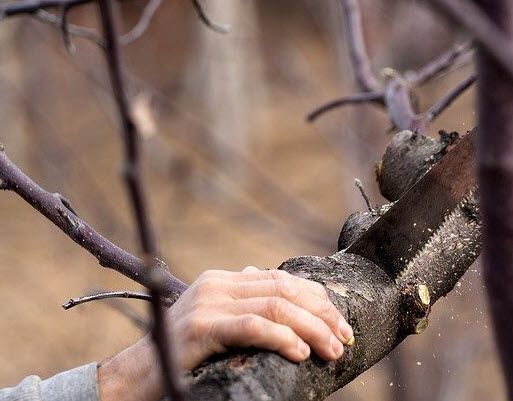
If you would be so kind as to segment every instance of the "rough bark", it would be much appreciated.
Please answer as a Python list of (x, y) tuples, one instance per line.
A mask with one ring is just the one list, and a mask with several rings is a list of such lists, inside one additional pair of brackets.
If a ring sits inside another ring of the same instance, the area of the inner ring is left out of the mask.
[[(479, 154), (478, 163), (479, 184), (481, 188), (481, 201), (483, 209), (484, 257), (484, 277), (488, 292), (498, 348), (504, 370), (510, 400), (513, 400), (513, 344), (511, 340), (513, 333), (513, 294), (511, 287), (513, 280), (513, 116), (513, 81), (508, 73), (481, 47), (478, 52), (479, 88), (478, 92), (480, 133), (478, 143)], [(506, 35), (513, 36), (513, 2), (506, 0), (481, 0), (477, 2), (495, 23)]]
[[(325, 257), (308, 256), (293, 258), (282, 264), (279, 268), (299, 276), (319, 282), (326, 286), (333, 302), (354, 328), (357, 346), (347, 349), (342, 359), (336, 362), (324, 362), (315, 356), (300, 364), (292, 363), (274, 353), (262, 351), (242, 351), (216, 357), (206, 362), (190, 375), (190, 398), (196, 400), (277, 400), (321, 400), (351, 381), (384, 357), (410, 334), (421, 333), (428, 323), (427, 316), (433, 303), (451, 290), (480, 252), (480, 222), (476, 199), (476, 193), (472, 193), (448, 216), (423, 249), (406, 265), (399, 278), (394, 281), (378, 266), (359, 256), (341, 252)], [(419, 289), (427, 285), (432, 299), (426, 303), (419, 301)], [(428, 151), (418, 152), (417, 165), (423, 168)], [(358, 230), (357, 223), (347, 238), (341, 236), (342, 243), (349, 243)]]

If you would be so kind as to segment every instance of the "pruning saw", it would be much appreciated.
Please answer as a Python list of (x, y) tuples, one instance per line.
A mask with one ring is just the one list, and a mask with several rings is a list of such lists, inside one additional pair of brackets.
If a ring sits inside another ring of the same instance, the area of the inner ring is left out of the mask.
[(385, 270), (390, 277), (394, 279), (409, 261), (422, 249), (433, 233), (440, 227), (447, 215), (451, 213), (476, 185), (475, 164), (475, 142), (477, 135), (475, 128), (466, 135), (433, 167), (420, 179), (384, 214), (367, 230), (347, 248), (346, 252), (360, 255), (372, 261)]

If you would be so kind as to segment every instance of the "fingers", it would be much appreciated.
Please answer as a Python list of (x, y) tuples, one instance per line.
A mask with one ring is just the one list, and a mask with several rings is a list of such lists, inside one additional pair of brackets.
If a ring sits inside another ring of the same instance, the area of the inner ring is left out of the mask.
[(345, 344), (353, 337), (353, 330), (329, 299), (323, 286), (318, 283), (295, 277), (289, 274), (285, 273), (285, 275), (279, 275), (278, 279), (268, 280), (249, 281), (233, 283), (227, 288), (232, 296), (238, 299), (264, 297), (280, 297), (307, 311), (323, 320), (330, 328), (337, 338)]
[(247, 315), (248, 314), (261, 316), (272, 322), (290, 327), (300, 338), (309, 344), (320, 357), (326, 360), (332, 360), (340, 358), (343, 353), (343, 344), (333, 333), (331, 329), (324, 320), (314, 315), (307, 310), (296, 305), (283, 298), (275, 297), (264, 297), (243, 299), (235, 301), (232, 305), (231, 312), (235, 314)]
[(286, 358), (294, 362), (299, 362), (305, 360), (310, 354), (310, 348), (290, 327), (272, 322), (261, 316), (249, 314), (217, 320), (212, 327), (211, 334), (214, 339), (219, 343), (227, 346), (244, 347), (258, 347), (277, 352)]

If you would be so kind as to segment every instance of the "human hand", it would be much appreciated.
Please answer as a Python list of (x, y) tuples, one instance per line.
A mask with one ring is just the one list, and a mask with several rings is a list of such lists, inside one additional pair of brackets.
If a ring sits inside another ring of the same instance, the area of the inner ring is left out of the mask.
[[(248, 267), (239, 273), (216, 270), (207, 271), (198, 278), (166, 313), (167, 329), (173, 348), (175, 359), (182, 370), (191, 370), (211, 355), (224, 352), (230, 347), (256, 347), (275, 351), (292, 361), (299, 362), (309, 357), (311, 348), (326, 361), (340, 358), (343, 353), (343, 345), (350, 341), (353, 336), (352, 329), (331, 302), (323, 286), (317, 283), (290, 275), (284, 271), (274, 270), (261, 271), (254, 267)], [(157, 400), (163, 392), (158, 364), (153, 351), (150, 336), (146, 337), (105, 364), (106, 373), (114, 367), (129, 374), (131, 387), (138, 381), (141, 385), (140, 389), (133, 389), (122, 399)], [(108, 398), (104, 391), (101, 400), (105, 401), (116, 398)], [(135, 365), (129, 368), (126, 364)]]

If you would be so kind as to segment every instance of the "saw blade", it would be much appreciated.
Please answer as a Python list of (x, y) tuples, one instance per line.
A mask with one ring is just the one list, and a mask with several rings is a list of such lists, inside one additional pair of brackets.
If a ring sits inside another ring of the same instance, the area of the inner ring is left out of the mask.
[(394, 279), (403, 268), (425, 244), (442, 223), (444, 219), (465, 197), (476, 185), (475, 162), (475, 150), (474, 141), (477, 136), (475, 128), (463, 138), (433, 167), (402, 196), (396, 203), (353, 243), (347, 248), (346, 252), (360, 255), (372, 261), (385, 270), (390, 277)]

